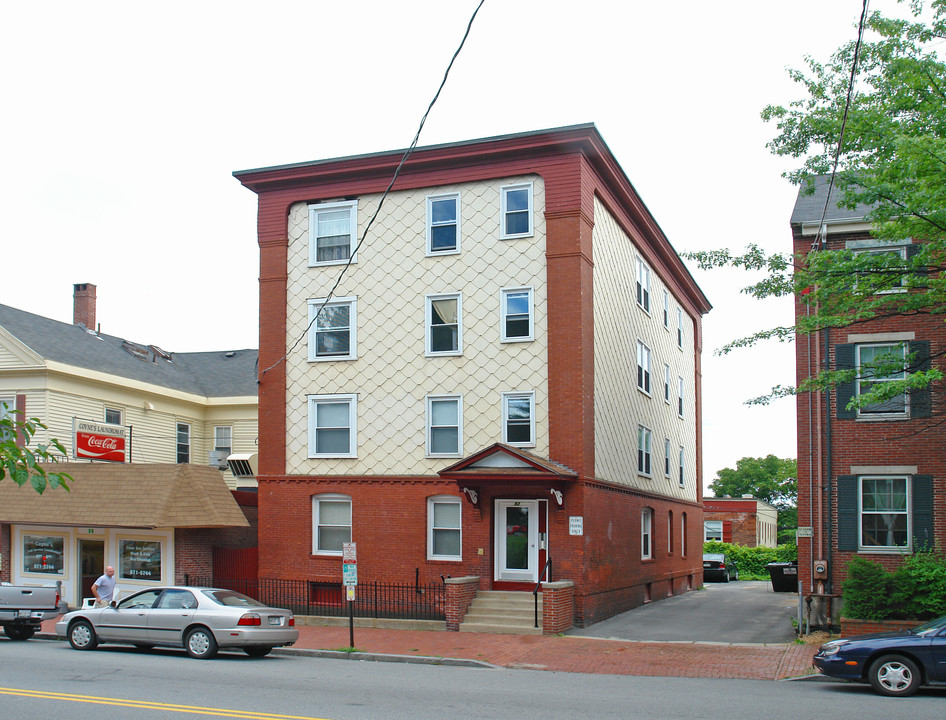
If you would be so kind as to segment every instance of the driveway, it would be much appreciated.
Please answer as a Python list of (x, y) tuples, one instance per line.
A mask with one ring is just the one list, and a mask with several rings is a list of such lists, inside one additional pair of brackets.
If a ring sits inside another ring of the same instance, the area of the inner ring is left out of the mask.
[(736, 581), (728, 583), (706, 583), (703, 590), (691, 591), (669, 598), (647, 604), (585, 628), (573, 628), (566, 634), (601, 638), (643, 641), (674, 641), (740, 643), (786, 643), (794, 640), (795, 635), (791, 620), (797, 616), (798, 594), (773, 592), (770, 581)]

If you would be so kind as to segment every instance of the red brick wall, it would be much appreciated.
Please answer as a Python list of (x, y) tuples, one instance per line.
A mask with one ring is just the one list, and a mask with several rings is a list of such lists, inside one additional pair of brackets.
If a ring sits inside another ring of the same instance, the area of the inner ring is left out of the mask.
[[(810, 594), (817, 581), (813, 579), (813, 561), (832, 556), (831, 578), (833, 592), (840, 594), (848, 563), (855, 553), (837, 551), (837, 476), (851, 474), (850, 466), (916, 466), (918, 474), (932, 475), (934, 499), (934, 537), (941, 546), (946, 545), (946, 455), (941, 451), (946, 435), (946, 425), (941, 425), (943, 409), (942, 397), (933, 394), (933, 418), (868, 422), (837, 418), (837, 395), (831, 392), (831, 467), (823, 472), (830, 480), (831, 510), (829, 514), (823, 487), (818, 485), (818, 468), (827, 452), (823, 441), (819, 459), (817, 439), (826, 426), (823, 396), (799, 395), (796, 405), (798, 444), (798, 526), (812, 526), (814, 538), (799, 538), (799, 574), (803, 593)], [(941, 357), (946, 350), (946, 326), (939, 317), (914, 316), (876, 320), (830, 331), (830, 359), (833, 368), (835, 344), (847, 343), (848, 334), (915, 332), (916, 340), (929, 340), (931, 357)], [(796, 342), (797, 382), (807, 377), (809, 358), (813, 364), (817, 352), (824, 355), (823, 337), (814, 335), (809, 338), (800, 336)], [(859, 554), (892, 570), (902, 561), (899, 553)], [(841, 249), (846, 241), (867, 238), (866, 234), (829, 235), (829, 249)], [(795, 253), (804, 253), (809, 250), (812, 237), (795, 236)], [(805, 313), (805, 303), (796, 302), (796, 316)]]
[(550, 635), (564, 632), (573, 626), (574, 606), (574, 584), (570, 582), (546, 583), (542, 584), (543, 622), (543, 634)]
[(894, 632), (911, 629), (923, 623), (918, 620), (890, 620), (882, 621), (851, 619), (841, 617), (841, 637), (849, 637), (860, 635), (877, 633)]
[(11, 582), (11, 532), (11, 525), (0, 522), (0, 557), (2, 557), (2, 567), (0, 567), (0, 581), (7, 582)]
[(459, 631), (459, 627), (476, 596), (481, 578), (475, 577), (455, 578), (445, 582), (444, 608), (447, 631)]
[(724, 535), (724, 541), (750, 547), (756, 546), (758, 537), (757, 518), (754, 513), (740, 512), (722, 512), (709, 510), (704, 503), (704, 520), (709, 521), (722, 521), (730, 524), (729, 540)]

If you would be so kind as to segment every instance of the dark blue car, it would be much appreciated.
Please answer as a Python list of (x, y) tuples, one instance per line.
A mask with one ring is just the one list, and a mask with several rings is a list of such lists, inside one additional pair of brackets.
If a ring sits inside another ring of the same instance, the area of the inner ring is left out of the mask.
[(860, 636), (830, 641), (821, 646), (812, 662), (820, 672), (831, 677), (857, 682), (869, 682), (876, 693), (889, 696), (909, 696), (916, 692), (920, 685), (946, 684), (946, 615), (908, 631)]

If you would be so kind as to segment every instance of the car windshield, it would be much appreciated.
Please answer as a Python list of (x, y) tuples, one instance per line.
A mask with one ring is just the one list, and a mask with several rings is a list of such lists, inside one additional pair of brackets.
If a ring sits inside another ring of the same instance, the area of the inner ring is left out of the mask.
[(910, 632), (917, 635), (933, 634), (946, 627), (946, 616), (944, 616), (911, 629)]
[(266, 605), (254, 599), (235, 591), (229, 590), (205, 590), (204, 594), (219, 604), (234, 607), (266, 607)]

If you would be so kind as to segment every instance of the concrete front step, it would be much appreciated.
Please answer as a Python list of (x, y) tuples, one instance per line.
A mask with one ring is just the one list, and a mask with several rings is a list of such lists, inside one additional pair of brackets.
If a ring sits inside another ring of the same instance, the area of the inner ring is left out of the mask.
[(480, 632), (514, 634), (542, 634), (542, 601), (539, 595), (538, 610), (539, 627), (535, 628), (535, 599), (532, 593), (507, 591), (479, 591), (459, 628), (461, 632)]

